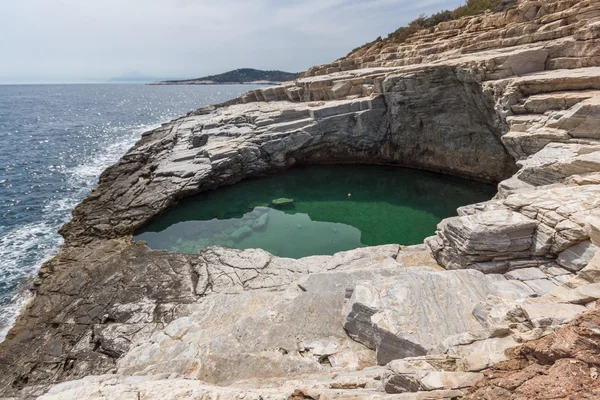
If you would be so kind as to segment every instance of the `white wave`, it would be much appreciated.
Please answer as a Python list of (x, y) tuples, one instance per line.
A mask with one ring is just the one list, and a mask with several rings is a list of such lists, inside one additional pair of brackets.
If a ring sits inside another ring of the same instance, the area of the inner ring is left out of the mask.
[(110, 128), (105, 138), (107, 145), (101, 145), (93, 155), (87, 159), (81, 161), (76, 167), (60, 170), (65, 174), (68, 185), (76, 190), (66, 192), (66, 197), (52, 201), (45, 207), (45, 219), (38, 223), (28, 224), (9, 231), (0, 237), (0, 275), (3, 281), (12, 286), (20, 282), (25, 282), (14, 291), (8, 305), (4, 306), (0, 314), (0, 342), (4, 339), (10, 328), (14, 323), (20, 310), (31, 297), (28, 288), (28, 283), (37, 273), (41, 265), (56, 254), (63, 242), (62, 238), (57, 232), (60, 227), (69, 220), (71, 210), (97, 185), (98, 177), (105, 168), (114, 163), (140, 138), (141, 133), (154, 128), (160, 125), (138, 125), (138, 126)]
[[(140, 137), (143, 132), (150, 130), (161, 125), (140, 125), (138, 126), (108, 128), (111, 133), (106, 139), (111, 141), (98, 150), (97, 153), (88, 160), (71, 169), (64, 170), (71, 178), (71, 184), (76, 185), (85, 184), (87, 189), (96, 185), (97, 178), (104, 169), (118, 160)], [(114, 141), (116, 135), (123, 135)]]
[[(56, 253), (62, 243), (62, 237), (56, 233), (57, 227), (44, 222), (28, 224), (8, 232), (0, 238), (0, 273), (2, 280), (10, 285), (16, 285), (24, 280), (34, 277), (42, 263), (46, 261)], [(20, 287), (19, 290), (14, 291), (9, 304), (3, 307), (0, 317), (0, 341), (4, 339), (8, 331), (14, 322), (19, 311), (29, 298), (29, 293), (26, 287)]]

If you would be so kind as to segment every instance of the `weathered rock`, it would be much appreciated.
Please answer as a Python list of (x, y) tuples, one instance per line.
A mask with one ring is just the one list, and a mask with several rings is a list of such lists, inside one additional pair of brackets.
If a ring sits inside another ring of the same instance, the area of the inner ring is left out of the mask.
[(426, 356), (420, 357), (406, 358), (402, 360), (397, 360), (390, 362), (387, 366), (387, 370), (383, 377), (384, 390), (388, 393), (400, 393), (437, 390), (446, 389), (458, 389), (472, 386), (484, 376), (478, 373), (462, 372), (457, 365), (458, 359), (446, 356)]
[(591, 283), (596, 283), (600, 282), (600, 252), (596, 252), (595, 256), (592, 258), (586, 267), (579, 271), (578, 278), (582, 279)]
[(524, 269), (519, 269), (511, 271), (505, 274), (506, 279), (512, 279), (524, 281), (529, 281), (533, 280), (544, 279), (548, 277), (541, 269), (537, 268), (526, 268)]
[(465, 397), (469, 400), (482, 399), (514, 399), (533, 398), (538, 399), (571, 398), (591, 399), (600, 396), (600, 387), (597, 377), (600, 362), (598, 351), (600, 336), (597, 327), (600, 322), (599, 314), (596, 310), (580, 316), (556, 332), (534, 341), (528, 343), (513, 351), (509, 360), (482, 372), (487, 377), (478, 384), (470, 395)]
[(512, 336), (505, 336), (507, 337), (484, 339), (469, 344), (453, 346), (449, 350), (449, 354), (463, 358), (463, 368), (467, 371), (480, 371), (497, 363), (509, 359), (505, 352), (509, 349), (519, 345)]
[(580, 305), (572, 304), (558, 304), (553, 302), (535, 301), (531, 300), (524, 303), (522, 307), (528, 318), (535, 327), (543, 327), (561, 325), (573, 319), (578, 315), (587, 311), (586, 308)]
[(559, 287), (550, 292), (548, 297), (559, 302), (578, 304), (584, 305), (593, 301), (600, 299), (600, 283), (583, 284), (575, 288), (571, 288), (564, 286)]
[(428, 246), (424, 245), (415, 245), (413, 246), (402, 247), (396, 259), (403, 267), (431, 267), (440, 270), (445, 269), (439, 265), (434, 258)]
[(558, 264), (568, 270), (575, 272), (580, 270), (587, 266), (590, 261), (598, 251), (598, 247), (594, 245), (589, 241), (584, 241), (563, 251), (559, 255), (557, 260)]
[(538, 296), (542, 296), (551, 292), (559, 285), (555, 280), (549, 279), (532, 279), (534, 280), (529, 280), (525, 282)]
[(508, 261), (512, 259), (527, 258), (532, 255), (533, 236), (538, 223), (524, 215), (506, 210), (496, 210), (460, 217), (448, 218), (438, 225), (438, 236), (428, 242), (438, 262), (450, 269), (473, 268), (484, 272), (495, 273), (506, 272), (510, 265)]
[(586, 221), (588, 228), (588, 233), (593, 244), (597, 246), (600, 246), (600, 217), (589, 217)]
[(239, 242), (240, 241), (251, 234), (252, 230), (252, 228), (246, 225), (244, 225), (237, 229), (230, 235), (231, 239), (235, 241), (235, 242)]
[[(343, 325), (350, 336), (369, 347), (376, 350), (378, 363), (382, 365), (396, 359), (425, 355), (429, 353), (444, 351), (446, 339), (467, 333), (486, 335), (490, 334), (487, 329), (472, 312), (480, 302), (485, 302), (488, 295), (498, 294), (497, 281), (503, 282), (503, 277), (488, 276), (473, 270), (439, 272), (424, 268), (409, 268), (394, 278), (383, 281), (362, 282), (357, 285), (349, 302), (350, 310)], [(511, 294), (516, 298), (528, 296), (530, 292), (525, 289)]]

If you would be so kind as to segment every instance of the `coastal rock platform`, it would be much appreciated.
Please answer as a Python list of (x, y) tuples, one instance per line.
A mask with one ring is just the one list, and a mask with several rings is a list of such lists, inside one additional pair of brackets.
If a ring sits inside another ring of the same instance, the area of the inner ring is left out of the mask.
[[(98, 187), (73, 211), (73, 219), (60, 230), (66, 242), (57, 256), (42, 266), (35, 284), (35, 294), (0, 347), (0, 398), (81, 399), (422, 399), (519, 399), (598, 398), (600, 260), (600, 0), (520, 0), (511, 10), (463, 18), (411, 36), (405, 43), (377, 42), (329, 65), (312, 67), (300, 79), (272, 88), (257, 89), (227, 103), (203, 107), (146, 134), (119, 162), (102, 173)], [(458, 216), (441, 221), (435, 234), (418, 246), (391, 245), (362, 248), (332, 255), (287, 260), (256, 249), (243, 251), (214, 247), (187, 254), (152, 250), (132, 238), (133, 232), (187, 196), (299, 165), (322, 163), (357, 163), (395, 165), (446, 173), (498, 184), (498, 194), (489, 201), (459, 208)]]

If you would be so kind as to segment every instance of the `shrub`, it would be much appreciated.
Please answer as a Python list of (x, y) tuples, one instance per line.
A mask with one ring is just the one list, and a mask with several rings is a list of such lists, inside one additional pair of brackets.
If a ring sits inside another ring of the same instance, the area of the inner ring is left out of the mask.
[[(511, 8), (516, 4), (517, 0), (466, 0), (465, 4), (453, 10), (444, 10), (430, 16), (421, 15), (406, 26), (400, 28), (389, 34), (385, 40), (397, 43), (404, 43), (410, 36), (423, 29), (428, 29), (431, 31), (440, 23), (455, 20), (467, 16), (477, 15), (487, 10), (498, 11), (502, 11)], [(348, 56), (364, 48), (369, 47), (378, 42), (382, 41), (381, 36), (377, 40), (365, 44), (356, 48), (349, 53)]]

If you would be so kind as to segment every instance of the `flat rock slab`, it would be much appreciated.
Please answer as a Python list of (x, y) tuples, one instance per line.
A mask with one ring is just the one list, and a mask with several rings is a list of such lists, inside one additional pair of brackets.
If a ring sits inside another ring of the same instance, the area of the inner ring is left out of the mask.
[[(473, 312), (476, 306), (486, 301), (488, 295), (504, 295), (505, 278), (495, 275), (486, 275), (474, 270), (447, 271), (441, 272), (432, 269), (415, 267), (407, 269), (397, 276), (384, 280), (358, 283), (348, 305), (349, 311), (343, 326), (352, 338), (376, 350), (378, 363), (382, 365), (396, 359), (421, 355), (443, 350), (445, 341), (453, 337), (466, 333), (486, 335), (486, 328), (475, 316)], [(513, 297), (527, 298), (532, 292), (530, 288), (517, 285), (511, 287)]]
[[(339, 371), (361, 369), (375, 364), (374, 352), (349, 338), (343, 330), (343, 309), (346, 296), (359, 281), (394, 277), (404, 271), (392, 258), (364, 269), (347, 269), (342, 265), (335, 271), (310, 274), (299, 279), (284, 290), (254, 290), (213, 294), (196, 303), (179, 307), (176, 313), (178, 317), (161, 329), (155, 329), (153, 333), (137, 340), (117, 362), (117, 372), (126, 375), (153, 375), (172, 372), (218, 385), (229, 385), (239, 381), (269, 379), (292, 374), (296, 375), (325, 372), (334, 368)], [(275, 267), (286, 259), (278, 259), (271, 262), (271, 269)], [(301, 260), (288, 260), (306, 266), (311, 264)], [(292, 264), (284, 264), (280, 267), (291, 269)], [(253, 251), (245, 251), (238, 254), (242, 256)]]
[(583, 305), (547, 302), (542, 299), (533, 299), (526, 302), (521, 306), (527, 315), (528, 319), (532, 322), (535, 327), (542, 327), (560, 325), (568, 322), (580, 314), (581, 314), (588, 310)]

